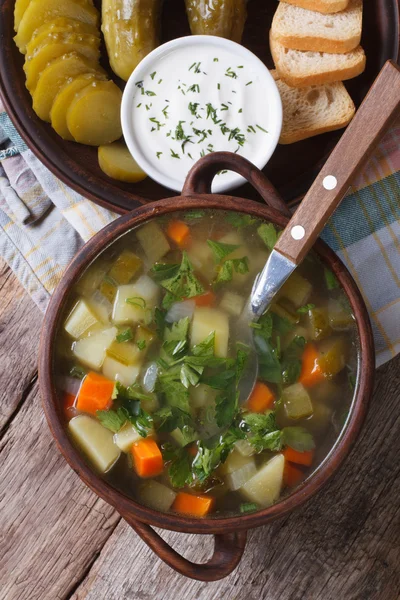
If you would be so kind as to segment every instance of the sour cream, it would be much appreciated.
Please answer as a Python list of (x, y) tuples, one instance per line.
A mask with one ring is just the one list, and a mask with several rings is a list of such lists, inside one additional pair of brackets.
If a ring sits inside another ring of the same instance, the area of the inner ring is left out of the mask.
[[(278, 141), (282, 122), (282, 111), (279, 93), (273, 79), (265, 65), (252, 53), (240, 45), (225, 39), (211, 36), (192, 36), (178, 39), (161, 46), (148, 55), (135, 70), (127, 83), (122, 102), (122, 127), (129, 150), (141, 168), (156, 181), (174, 190), (181, 191), (187, 173), (197, 160), (206, 154), (217, 151), (228, 151), (237, 153), (247, 158), (260, 168), (264, 167), (274, 150)], [(244, 180), (238, 175), (224, 170), (214, 179), (213, 192), (221, 192), (240, 185)]]

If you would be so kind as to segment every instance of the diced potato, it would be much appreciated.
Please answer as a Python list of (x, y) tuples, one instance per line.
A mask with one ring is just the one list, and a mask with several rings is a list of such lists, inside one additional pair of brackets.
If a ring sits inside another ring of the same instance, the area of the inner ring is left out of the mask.
[(213, 405), (218, 394), (218, 390), (216, 390), (207, 385), (201, 383), (194, 387), (190, 386), (190, 403), (192, 408), (202, 408), (209, 405)]
[(103, 473), (107, 472), (114, 464), (118, 459), (120, 455), (120, 450), (114, 442), (112, 432), (104, 427), (95, 419), (86, 415), (78, 415), (70, 420), (68, 424), (68, 429), (74, 442), (78, 445), (88, 458), (94, 467), (99, 471)]
[(328, 313), (329, 323), (332, 329), (337, 330), (347, 330), (354, 323), (354, 319), (351, 313), (351, 309), (344, 304), (335, 299), (330, 298), (328, 302)]
[(240, 469), (246, 465), (250, 464), (254, 464), (254, 457), (244, 456), (236, 449), (231, 451), (226, 460), (219, 468), (219, 473), (222, 475), (227, 475), (232, 473)]
[[(270, 307), (271, 312), (288, 321), (294, 325), (294, 324), (298, 323), (300, 316), (294, 312), (289, 310), (283, 305), (282, 301), (278, 302), (274, 302)], [(284, 300), (286, 299), (281, 299)]]
[(332, 331), (329, 322), (327, 308), (317, 308), (317, 307), (308, 311), (308, 316), (310, 325), (310, 329), (311, 339), (316, 340), (320, 340), (325, 338), (331, 335)]
[(226, 291), (223, 296), (219, 306), (219, 308), (227, 312), (231, 315), (236, 317), (240, 316), (243, 310), (244, 304), (244, 298), (238, 294), (230, 291)]
[(104, 324), (109, 324), (112, 311), (112, 305), (109, 301), (100, 291), (96, 290), (94, 294), (87, 300), (87, 304), (98, 319), (98, 320)]
[(85, 300), (79, 300), (72, 310), (67, 319), (64, 326), (65, 331), (75, 339), (79, 339), (89, 328), (98, 323), (98, 320)]
[(154, 263), (158, 261), (169, 252), (170, 248), (169, 242), (158, 224), (152, 221), (142, 226), (137, 230), (136, 235), (150, 263)]
[(114, 436), (114, 443), (117, 445), (119, 449), (125, 453), (129, 453), (133, 443), (137, 442), (142, 439), (140, 435), (131, 423), (127, 422)]
[(116, 360), (126, 365), (136, 365), (142, 362), (143, 355), (135, 343), (127, 342), (120, 343), (116, 341), (112, 343), (112, 344), (107, 351), (107, 355)]
[(188, 251), (188, 256), (194, 269), (199, 272), (210, 282), (215, 278), (216, 272), (216, 267), (211, 248), (208, 245), (206, 241), (193, 240), (193, 241)]
[(79, 0), (48, 0), (31, 0), (24, 10), (21, 10), (21, 19), (19, 23), (17, 36), (14, 39), (20, 51), (25, 54), (27, 44), (29, 43), (35, 31), (43, 24), (59, 17), (67, 17), (90, 25), (94, 27), (98, 26), (99, 15), (92, 3)]
[(197, 439), (197, 435), (194, 433), (189, 434), (187, 431), (176, 428), (170, 434), (171, 436), (179, 446), (183, 447)]
[(294, 339), (296, 337), (303, 337), (307, 342), (310, 336), (308, 331), (305, 327), (300, 325), (297, 325), (281, 339), (281, 349), (284, 351)]
[(104, 376), (111, 380), (118, 381), (125, 386), (129, 386), (135, 383), (140, 371), (141, 365), (126, 365), (120, 362), (109, 356), (106, 356), (103, 363), (102, 370)]
[(235, 491), (241, 488), (252, 478), (256, 475), (257, 471), (254, 461), (254, 459), (243, 466), (239, 469), (232, 472), (225, 477), (225, 481), (228, 487), (231, 491)]
[(116, 141), (110, 144), (98, 147), (98, 159), (101, 170), (108, 176), (119, 181), (134, 183), (141, 181), (148, 176), (139, 166), (133, 158), (125, 144), (119, 141)]
[[(85, 73), (104, 73), (98, 64), (90, 61), (86, 58), (75, 52), (71, 52), (52, 61), (41, 73), (32, 97), (33, 99), (33, 108), (36, 113), (42, 120), (50, 122), (51, 120), (50, 114), (55, 98), (65, 84), (72, 78)], [(69, 124), (67, 119), (68, 127), (75, 140), (77, 140)], [(91, 125), (98, 120), (91, 118)], [(75, 97), (73, 104), (77, 101)]]
[[(157, 304), (160, 293), (160, 289), (158, 285), (154, 283), (151, 278), (143, 274), (135, 283), (121, 286), (118, 289), (114, 304), (113, 313), (113, 320), (116, 324), (135, 323), (141, 323), (148, 324), (152, 318), (152, 310)], [(127, 303), (126, 299), (138, 299), (138, 305)]]
[(251, 456), (255, 454), (255, 450), (254, 446), (250, 444), (247, 440), (243, 439), (242, 440), (238, 440), (234, 445), (236, 449), (241, 455), (246, 457)]
[(120, 115), (122, 92), (113, 81), (104, 81), (99, 80), (93, 82), (76, 94), (68, 110), (67, 117), (67, 124), (70, 132), (76, 142), (93, 146), (98, 146), (110, 143), (120, 138), (122, 134)]
[(323, 341), (319, 345), (319, 357), (318, 362), (322, 370), (328, 377), (332, 377), (337, 374), (345, 367), (348, 353), (348, 347), (344, 337), (339, 336), (337, 337), (332, 337)]
[(283, 403), (285, 408), (286, 416), (291, 419), (298, 419), (307, 417), (313, 415), (313, 406), (309, 394), (305, 388), (300, 382), (295, 384), (291, 385), (284, 389), (282, 395)]
[(99, 73), (94, 72), (92, 73), (85, 73), (78, 76), (73, 79), (66, 82), (60, 90), (54, 100), (50, 113), (51, 124), (54, 129), (64, 140), (75, 141), (68, 128), (67, 121), (67, 115), (69, 107), (76, 94), (95, 80), (98, 79), (105, 79), (105, 76)]
[(137, 275), (142, 266), (142, 260), (135, 254), (129, 250), (124, 249), (118, 257), (110, 270), (108, 275), (120, 285), (129, 283), (134, 276)]
[(311, 283), (303, 277), (296, 271), (289, 277), (289, 278), (285, 284), (284, 284), (279, 293), (279, 297), (283, 297), (286, 298), (292, 302), (296, 309), (306, 304), (310, 296), (312, 289)]
[(215, 355), (219, 357), (226, 357), (228, 352), (229, 328), (229, 323), (228, 316), (223, 312), (217, 309), (199, 307), (195, 309), (191, 329), (191, 346), (201, 343), (210, 333), (215, 332)]
[(107, 350), (115, 339), (118, 332), (117, 327), (111, 327), (97, 332), (85, 338), (83, 338), (74, 343), (73, 348), (73, 352), (76, 358), (86, 365), (95, 370), (99, 370), (101, 367), (105, 359)]
[(250, 479), (244, 484), (240, 490), (244, 497), (250, 501), (255, 503), (263, 507), (267, 507), (273, 504), (278, 500), (282, 486), (285, 461), (283, 454), (279, 454), (271, 459)]
[(93, 63), (99, 60), (100, 56), (99, 46), (100, 42), (99, 38), (91, 34), (74, 33), (54, 33), (49, 35), (39, 46), (35, 48), (32, 54), (27, 52), (24, 68), (26, 79), (26, 87), (32, 94), (35, 89), (41, 73), (51, 61), (65, 54), (75, 51), (86, 58)]
[(154, 480), (150, 480), (140, 487), (139, 496), (142, 503), (147, 506), (161, 512), (165, 512), (169, 510), (173, 503), (176, 497), (176, 493), (170, 488)]

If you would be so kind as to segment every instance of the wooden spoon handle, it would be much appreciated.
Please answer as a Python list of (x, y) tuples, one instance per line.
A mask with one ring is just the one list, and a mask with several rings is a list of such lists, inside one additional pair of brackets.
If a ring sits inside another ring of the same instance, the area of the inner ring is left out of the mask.
[(317, 239), (327, 221), (337, 207), (348, 189), (351, 181), (367, 161), (379, 140), (396, 115), (400, 105), (400, 68), (391, 61), (387, 61), (353, 119), (344, 133), (279, 239), (275, 247), (280, 252), (296, 264), (300, 263)]

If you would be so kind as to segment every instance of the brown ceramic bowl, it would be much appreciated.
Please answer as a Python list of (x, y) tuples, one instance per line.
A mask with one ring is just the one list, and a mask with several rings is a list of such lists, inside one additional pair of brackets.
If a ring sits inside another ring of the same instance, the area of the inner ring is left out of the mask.
[[(220, 153), (206, 156), (192, 170), (186, 182), (182, 197), (176, 197), (149, 204), (121, 217), (105, 228), (85, 245), (70, 264), (52, 298), (45, 317), (41, 339), (39, 366), (40, 387), (47, 420), (60, 450), (70, 465), (95, 493), (114, 507), (153, 550), (173, 568), (186, 576), (206, 581), (216, 580), (226, 576), (236, 567), (244, 551), (247, 529), (261, 526), (288, 513), (301, 505), (319, 490), (337, 470), (349, 452), (357, 437), (364, 419), (373, 387), (374, 367), (374, 354), (372, 333), (366, 308), (359, 291), (348, 271), (334, 253), (320, 240), (315, 246), (315, 250), (336, 276), (346, 293), (356, 320), (359, 339), (359, 367), (355, 397), (347, 423), (331, 453), (319, 468), (289, 496), (272, 506), (252, 514), (225, 518), (195, 519), (172, 514), (161, 513), (141, 505), (112, 487), (91, 470), (71, 442), (65, 430), (62, 408), (56, 393), (54, 363), (56, 333), (72, 286), (93, 260), (110, 244), (127, 231), (158, 216), (189, 208), (206, 208), (235, 210), (270, 221), (282, 228), (288, 222), (286, 206), (263, 174), (244, 159), (234, 155)], [(215, 536), (215, 549), (212, 557), (207, 563), (199, 565), (188, 561), (172, 549), (150, 526), (188, 533), (211, 534)], [(207, 195), (215, 172), (226, 168), (242, 174), (259, 192), (267, 204), (221, 195)]]

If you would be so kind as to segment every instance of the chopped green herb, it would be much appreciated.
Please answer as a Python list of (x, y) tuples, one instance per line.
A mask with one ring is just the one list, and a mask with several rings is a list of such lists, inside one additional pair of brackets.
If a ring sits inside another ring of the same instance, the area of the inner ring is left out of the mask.
[(244, 514), (257, 511), (259, 507), (258, 506), (257, 504), (249, 502), (245, 503), (242, 503), (240, 506), (240, 513), (243, 514)]
[(156, 96), (156, 93), (150, 90), (146, 90), (148, 91), (145, 91), (145, 94), (148, 96)]
[(247, 129), (248, 132), (256, 133), (256, 131), (254, 127), (250, 125), (249, 125)]
[(182, 261), (178, 271), (175, 275), (161, 281), (161, 286), (169, 292), (163, 299), (163, 308), (169, 308), (172, 303), (185, 298), (190, 298), (204, 293), (204, 288), (194, 274), (192, 265), (185, 251), (182, 254)]
[(291, 447), (299, 452), (304, 452), (309, 451), (315, 448), (315, 445), (313, 437), (304, 427), (297, 426), (295, 427), (284, 427), (282, 430), (282, 438), (283, 444)]
[(154, 71), (154, 72), (150, 74), (151, 79), (153, 80), (156, 74), (156, 71)]
[(200, 88), (198, 84), (194, 84), (188, 88), (188, 90), (189, 92), (200, 93)]
[(188, 221), (192, 220), (196, 220), (202, 218), (206, 215), (206, 211), (199, 209), (196, 209), (185, 212), (184, 216), (184, 220), (188, 220)]
[(268, 131), (264, 129), (264, 128), (257, 124), (256, 123), (256, 127), (260, 130), (266, 133), (268, 133)]
[(263, 223), (258, 227), (257, 232), (259, 236), (265, 244), (269, 250), (273, 249), (276, 243), (277, 239), (277, 231), (272, 223)]
[(123, 408), (121, 407), (116, 410), (96, 410), (96, 416), (102, 425), (116, 434), (128, 420), (128, 412)]
[(332, 271), (325, 267), (324, 270), (324, 276), (326, 285), (328, 290), (331, 290), (336, 289), (339, 287), (339, 283), (334, 274)]
[(238, 113), (242, 113), (243, 111), (243, 110), (241, 107), (238, 111)]
[(305, 338), (300, 336), (295, 336), (293, 340), (284, 351), (282, 361), (282, 379), (284, 384), (292, 384), (299, 380), (302, 364), (301, 360), (306, 342)]
[(179, 154), (178, 154), (171, 149), (170, 148), (171, 156), (172, 157), (177, 159), (181, 159), (180, 158)]
[(142, 103), (138, 103), (140, 104), (137, 104), (137, 108), (141, 107)]
[(213, 62), (217, 62), (220, 60), (218, 58), (214, 58), (213, 61)]
[(207, 239), (207, 244), (211, 249), (213, 253), (214, 259), (217, 264), (221, 262), (224, 258), (236, 250), (241, 246), (238, 245), (228, 244)]
[(138, 340), (136, 343), (140, 351), (143, 351), (146, 347), (147, 345), (146, 340)]
[(228, 68), (225, 73), (225, 76), (235, 79), (237, 79), (238, 76), (237, 75), (231, 68), (232, 67), (228, 67)]
[(157, 154), (156, 155), (159, 160), (160, 156), (164, 153), (160, 151), (159, 151), (155, 153)]
[(300, 314), (305, 314), (307, 313), (315, 308), (315, 304), (309, 303), (307, 304), (302, 306), (298, 308), (296, 312)]
[(83, 367), (76, 365), (74, 365), (71, 369), (69, 373), (71, 377), (78, 379), (82, 379), (86, 376), (87, 372)]
[(139, 297), (129, 297), (131, 298), (126, 298), (125, 302), (128, 304), (139, 307), (139, 308), (144, 309), (146, 308), (146, 302), (143, 298)]
[(248, 86), (252, 84), (254, 82), (250, 81), (246, 83), (246, 86)]
[(156, 129), (158, 130), (162, 127), (166, 125), (164, 124), (162, 124), (154, 117), (150, 118), (149, 117), (150, 122), (154, 123), (156, 125)]
[(119, 334), (117, 335), (116, 340), (119, 343), (123, 343), (129, 341), (133, 339), (133, 335), (132, 331), (130, 327), (128, 327), (128, 328)]

